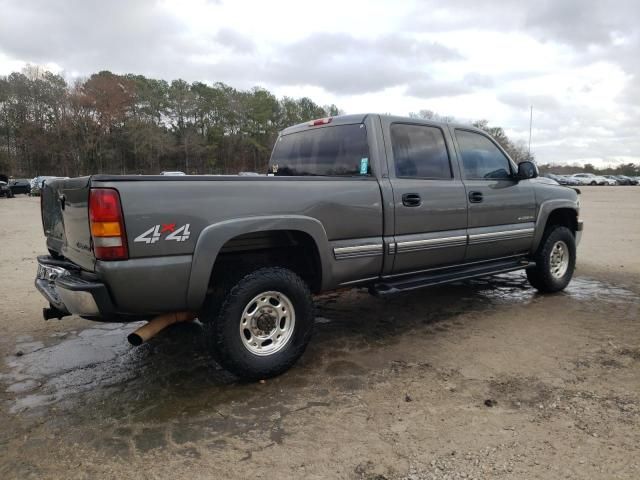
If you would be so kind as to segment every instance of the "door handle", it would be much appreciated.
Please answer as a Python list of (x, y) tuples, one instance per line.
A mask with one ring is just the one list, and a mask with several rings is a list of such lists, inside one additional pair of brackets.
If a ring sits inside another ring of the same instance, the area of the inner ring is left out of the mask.
[(407, 193), (402, 195), (402, 202), (404, 206), (411, 207), (420, 206), (421, 204), (421, 198), (419, 194), (413, 193)]
[(469, 201), (472, 203), (481, 203), (483, 200), (483, 196), (482, 192), (476, 191), (470, 191), (468, 195)]

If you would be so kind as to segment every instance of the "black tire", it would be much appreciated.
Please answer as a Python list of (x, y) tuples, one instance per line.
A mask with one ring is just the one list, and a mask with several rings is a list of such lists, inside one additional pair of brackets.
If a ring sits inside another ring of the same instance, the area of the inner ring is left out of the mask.
[(595, 181), (593, 181), (589, 184), (592, 186), (596, 186), (597, 184), (597, 182)]
[[(288, 370), (302, 355), (311, 337), (314, 323), (314, 306), (308, 286), (300, 277), (290, 270), (278, 267), (266, 267), (243, 276), (226, 294), (218, 313), (215, 317), (202, 319), (206, 329), (208, 342), (215, 359), (222, 367), (241, 378), (252, 381), (274, 377)], [(290, 336), (280, 349), (270, 354), (258, 355), (249, 350), (250, 346), (245, 345), (240, 328), (244, 310), (254, 298), (262, 293), (271, 291), (280, 292), (290, 301), (295, 319)], [(220, 301), (212, 296), (206, 301), (215, 307), (208, 311), (216, 311)]]
[[(537, 251), (534, 256), (536, 266), (526, 270), (527, 277), (531, 285), (541, 292), (550, 293), (561, 291), (568, 285), (573, 275), (575, 269), (576, 255), (575, 237), (570, 229), (566, 227), (557, 225), (551, 225), (545, 232)], [(552, 271), (552, 263), (551, 259), (554, 247), (561, 241), (567, 246), (568, 262), (566, 270), (563, 275), (559, 276), (554, 275)]]

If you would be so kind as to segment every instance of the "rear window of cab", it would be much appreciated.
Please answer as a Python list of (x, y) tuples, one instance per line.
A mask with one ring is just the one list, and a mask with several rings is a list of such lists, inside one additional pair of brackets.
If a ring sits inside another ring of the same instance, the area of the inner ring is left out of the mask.
[(269, 174), (280, 176), (366, 176), (371, 174), (366, 128), (364, 124), (350, 124), (315, 128), (280, 136), (277, 141), (272, 154), (269, 167)]

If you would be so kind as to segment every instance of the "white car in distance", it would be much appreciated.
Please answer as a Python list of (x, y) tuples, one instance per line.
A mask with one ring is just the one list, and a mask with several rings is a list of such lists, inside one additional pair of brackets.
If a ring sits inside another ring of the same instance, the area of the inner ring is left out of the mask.
[(581, 185), (603, 185), (607, 184), (607, 180), (603, 177), (601, 177), (591, 173), (580, 173), (572, 175), (572, 178), (576, 179)]

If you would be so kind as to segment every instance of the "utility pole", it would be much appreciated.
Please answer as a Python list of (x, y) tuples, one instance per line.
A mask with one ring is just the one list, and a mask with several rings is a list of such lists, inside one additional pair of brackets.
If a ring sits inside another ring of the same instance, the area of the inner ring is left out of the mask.
[(531, 157), (531, 147), (532, 127), (532, 121), (533, 109), (533, 105), (531, 105), (530, 108), (530, 125), (529, 138), (528, 153), (530, 159)]

